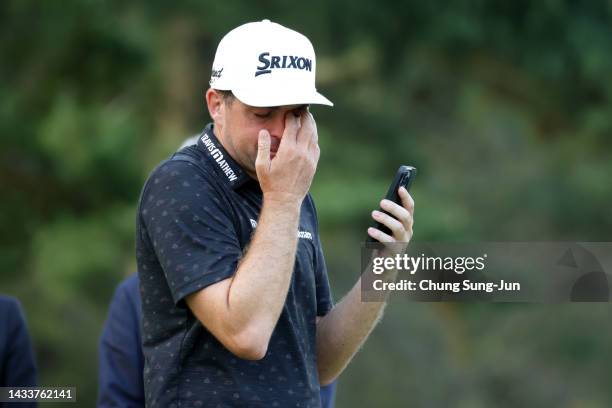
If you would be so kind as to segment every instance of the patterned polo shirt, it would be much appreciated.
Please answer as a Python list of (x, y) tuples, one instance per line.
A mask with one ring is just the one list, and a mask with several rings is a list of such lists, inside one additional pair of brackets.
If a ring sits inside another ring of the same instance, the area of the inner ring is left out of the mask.
[(309, 193), (301, 204), (297, 250), (293, 273), (285, 304), (270, 341), (267, 353), (263, 359), (256, 361), (243, 360), (230, 352), (203, 326), (186, 305), (185, 297), (234, 274), (257, 225), (263, 198), (259, 184), (234, 161), (214, 135), (212, 125), (207, 125), (196, 145), (184, 148), (162, 163), (151, 173), (142, 191), (138, 208), (136, 250), (141, 289), (143, 318), (142, 327), (145, 362), (144, 376), (145, 396), (148, 407), (320, 407), (319, 382), (316, 363), (316, 316), (323, 316), (332, 308), (333, 303), (320, 241), (315, 206)]

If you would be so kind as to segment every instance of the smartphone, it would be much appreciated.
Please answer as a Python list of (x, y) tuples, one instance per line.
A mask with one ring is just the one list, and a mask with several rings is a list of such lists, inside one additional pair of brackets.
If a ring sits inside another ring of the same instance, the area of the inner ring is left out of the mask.
[[(410, 166), (402, 165), (398, 169), (394, 178), (390, 185), (385, 198), (402, 206), (401, 200), (398, 193), (398, 189), (403, 186), (409, 191), (412, 183), (417, 173), (417, 168)], [(377, 222), (371, 226), (389, 235), (392, 235), (391, 231), (384, 225), (378, 222)], [(367, 242), (379, 242), (368, 235), (367, 238)], [(380, 211), (390, 215), (387, 211), (379, 208)]]

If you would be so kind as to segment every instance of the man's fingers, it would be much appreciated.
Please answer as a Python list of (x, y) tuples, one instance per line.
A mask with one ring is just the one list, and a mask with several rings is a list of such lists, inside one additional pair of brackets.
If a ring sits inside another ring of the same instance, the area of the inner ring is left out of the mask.
[(318, 163), (318, 161), (320, 157), (320, 147), (316, 144), (311, 143), (309, 146), (309, 149), (313, 159), (315, 163)]
[(312, 134), (309, 146), (310, 149), (316, 152), (317, 161), (318, 159), (320, 151), (318, 143), (318, 132), (315, 120), (311, 113), (307, 110), (308, 118), (312, 125)]
[(297, 142), (299, 146), (303, 148), (307, 148), (313, 142), (313, 138), (315, 138), (316, 130), (313, 118), (309, 111), (303, 110), (300, 116), (302, 125), (298, 133), (297, 138)]
[(262, 129), (259, 133), (258, 138), (258, 150), (255, 165), (257, 173), (259, 173), (262, 171), (268, 171), (270, 164), (270, 150), (271, 138), (269, 133), (266, 129)]
[(296, 143), (298, 133), (301, 127), (301, 119), (299, 116), (295, 116), (292, 112), (288, 112), (285, 116), (285, 127), (281, 141), (281, 147), (285, 141), (285, 143), (290, 142)]
[(413, 218), (411, 212), (407, 209), (389, 200), (385, 199), (380, 202), (381, 208), (391, 214), (394, 218), (398, 220), (403, 224), (406, 229), (408, 229), (412, 226)]
[(400, 197), (402, 204), (402, 206), (406, 209), (413, 215), (414, 213), (414, 201), (413, 199), (405, 187), (401, 186), (403, 187), (400, 187), (398, 193)]
[(373, 219), (379, 222), (387, 227), (392, 232), (394, 237), (399, 240), (404, 234), (405, 228), (403, 223), (383, 212), (375, 210), (372, 214)]
[(309, 120), (312, 125), (313, 132), (312, 136), (311, 143), (318, 144), (318, 132), (317, 128), (316, 123), (312, 114), (310, 111), (307, 111), (307, 113)]
[(379, 242), (383, 243), (387, 243), (396, 242), (394, 238), (387, 234), (375, 228), (371, 227), (369, 227), (367, 231), (368, 235)]

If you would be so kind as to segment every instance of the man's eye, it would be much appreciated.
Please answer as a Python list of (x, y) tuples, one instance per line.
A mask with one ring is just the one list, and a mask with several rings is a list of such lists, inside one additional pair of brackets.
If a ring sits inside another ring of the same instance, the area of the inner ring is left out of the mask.
[(268, 113), (255, 113), (255, 116), (259, 118), (266, 119), (264, 118), (269, 118), (271, 114), (271, 112), (266, 112)]

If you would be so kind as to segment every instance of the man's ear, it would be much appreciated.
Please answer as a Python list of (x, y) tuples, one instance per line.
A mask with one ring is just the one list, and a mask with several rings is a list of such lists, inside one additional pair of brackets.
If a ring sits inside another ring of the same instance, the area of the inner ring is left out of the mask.
[(209, 114), (214, 123), (221, 122), (223, 117), (225, 105), (222, 97), (215, 89), (209, 88), (206, 92), (205, 96)]

